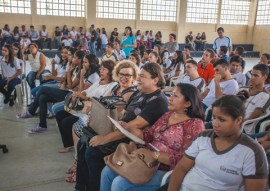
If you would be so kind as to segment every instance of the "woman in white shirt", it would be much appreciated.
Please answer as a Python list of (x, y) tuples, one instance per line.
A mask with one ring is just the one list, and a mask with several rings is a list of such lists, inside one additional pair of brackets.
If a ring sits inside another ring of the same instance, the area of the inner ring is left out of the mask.
[[(28, 49), (23, 49), (23, 51), (24, 59), (29, 61), (31, 67), (31, 71), (27, 74), (26, 80), (30, 87), (32, 89), (36, 87), (35, 80), (40, 80), (40, 84), (44, 83), (46, 82), (43, 77), (44, 74), (49, 73), (50, 73), (50, 71), (45, 69), (47, 60), (44, 54), (38, 51), (38, 45), (34, 43), (32, 43), (28, 45)], [(30, 52), (30, 54), (26, 54), (27, 50), (31, 51)]]
[(32, 95), (35, 97), (36, 97), (36, 95), (42, 86), (48, 86), (56, 88), (60, 88), (60, 83), (64, 82), (66, 78), (65, 77), (66, 73), (68, 69), (68, 47), (63, 47), (61, 51), (61, 54), (60, 63), (55, 63), (57, 62), (53, 59), (51, 62), (52, 68), (52, 73), (48, 73), (47, 75), (43, 76), (44, 80), (49, 81), (45, 83), (38, 86), (31, 90)]
[[(5, 96), (4, 101), (5, 105), (9, 102), (10, 107), (14, 105), (14, 99), (11, 95), (11, 94), (15, 88), (15, 86), (21, 83), (21, 79), (17, 77), (21, 74), (21, 69), (19, 61), (13, 54), (13, 50), (11, 45), (5, 44), (2, 49), (2, 54), (3, 56), (0, 61), (2, 76), (0, 79), (0, 92)], [(7, 86), (7, 89), (5, 89), (5, 86)]]

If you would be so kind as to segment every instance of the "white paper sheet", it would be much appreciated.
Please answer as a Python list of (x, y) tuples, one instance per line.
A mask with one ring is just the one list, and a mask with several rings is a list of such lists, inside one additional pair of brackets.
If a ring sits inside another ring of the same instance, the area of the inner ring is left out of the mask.
[(59, 64), (60, 63), (60, 59), (58, 55), (55, 55), (54, 61), (55, 59), (56, 64)]
[(126, 136), (136, 143), (138, 143), (144, 145), (145, 145), (145, 141), (144, 141), (140, 138), (134, 135), (121, 126), (118, 121), (117, 121), (113, 119), (109, 116), (107, 116), (112, 122), (115, 126), (116, 128), (120, 130), (120, 132), (121, 132)]

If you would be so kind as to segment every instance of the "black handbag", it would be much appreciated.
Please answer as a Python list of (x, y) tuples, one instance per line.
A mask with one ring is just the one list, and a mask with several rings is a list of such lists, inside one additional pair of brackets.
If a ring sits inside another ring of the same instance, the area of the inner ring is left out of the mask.
[[(104, 155), (108, 155), (113, 153), (116, 149), (119, 144), (123, 142), (128, 143), (130, 140), (127, 138), (126, 138), (119, 140), (115, 141), (102, 145), (97, 146), (97, 147)], [(85, 127), (82, 129), (83, 133), (83, 134), (80, 140), (81, 140), (81, 143), (86, 146), (87, 149), (89, 146), (89, 140), (98, 134), (90, 127)]]
[(65, 111), (70, 112), (73, 110), (74, 111), (81, 111), (83, 109), (84, 105), (82, 101), (81, 102), (81, 98), (77, 97), (73, 97), (72, 94), (73, 96), (73, 92), (71, 92), (67, 94), (65, 98), (65, 103), (64, 107)]

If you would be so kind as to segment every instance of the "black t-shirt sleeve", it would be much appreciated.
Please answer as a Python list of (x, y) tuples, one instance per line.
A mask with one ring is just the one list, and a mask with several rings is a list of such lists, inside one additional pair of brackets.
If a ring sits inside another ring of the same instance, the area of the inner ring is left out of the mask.
[(141, 117), (145, 120), (151, 125), (153, 125), (162, 115), (168, 111), (168, 104), (166, 99), (168, 99), (165, 97), (160, 97), (158, 98), (153, 100), (146, 104), (146, 105), (143, 109), (139, 115)]

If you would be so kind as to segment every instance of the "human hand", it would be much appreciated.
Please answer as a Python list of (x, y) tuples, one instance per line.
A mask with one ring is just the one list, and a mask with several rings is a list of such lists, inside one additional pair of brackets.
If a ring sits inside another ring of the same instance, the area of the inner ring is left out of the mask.
[(51, 64), (53, 65), (57, 64), (56, 63), (55, 59), (52, 59)]
[(221, 80), (221, 75), (219, 74), (215, 74), (215, 75), (214, 79), (215, 83), (219, 83)]
[(264, 149), (266, 151), (270, 149), (270, 141), (264, 141), (260, 143)]
[(84, 77), (85, 73), (86, 75), (86, 70), (84, 66), (81, 70), (81, 77)]
[(40, 73), (37, 73), (36, 76), (37, 81), (40, 77)]
[(99, 135), (95, 135), (97, 136), (92, 137), (89, 142), (89, 146), (94, 147), (101, 145), (103, 145), (107, 143), (106, 139), (105, 141), (105, 136)]
[(11, 78), (5, 78), (6, 83), (8, 84), (11, 80)]
[(45, 79), (43, 80), (48, 80), (52, 79), (52, 74), (49, 74), (43, 77)]

